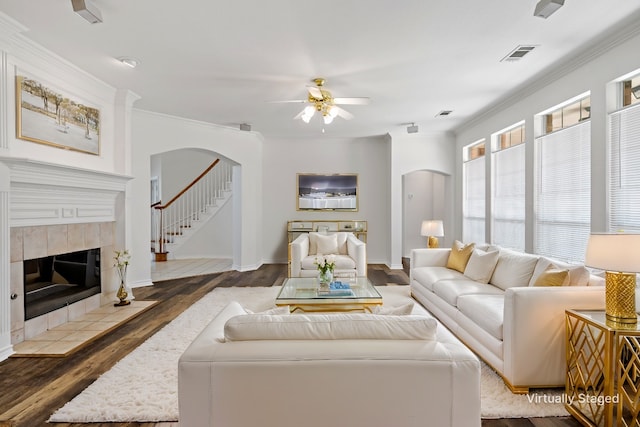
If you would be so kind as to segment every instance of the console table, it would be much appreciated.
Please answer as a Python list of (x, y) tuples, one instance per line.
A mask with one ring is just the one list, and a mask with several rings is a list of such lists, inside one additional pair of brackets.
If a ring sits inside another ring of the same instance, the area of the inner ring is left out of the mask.
[(630, 325), (614, 324), (607, 320), (604, 311), (588, 310), (566, 310), (567, 354), (566, 400), (565, 408), (585, 426), (608, 426), (637, 425), (640, 421), (640, 397), (638, 393), (640, 386), (640, 325)]

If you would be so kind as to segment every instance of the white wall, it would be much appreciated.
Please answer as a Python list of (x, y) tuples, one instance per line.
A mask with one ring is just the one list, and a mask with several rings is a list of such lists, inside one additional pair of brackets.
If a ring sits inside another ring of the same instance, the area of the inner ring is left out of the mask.
[(132, 183), (132, 205), (136, 215), (136, 227), (132, 232), (132, 258), (142, 261), (130, 265), (130, 275), (133, 287), (151, 283), (150, 274), (151, 257), (149, 252), (150, 232), (149, 197), (150, 156), (181, 148), (193, 148), (213, 151), (239, 164), (240, 171), (238, 179), (241, 187), (234, 201), (236, 208), (233, 213), (233, 220), (238, 226), (233, 225), (234, 268), (240, 271), (251, 270), (259, 267), (262, 262), (262, 175), (263, 140), (261, 136), (252, 132), (242, 132), (238, 130), (196, 121), (139, 110), (133, 110), (133, 173), (135, 177)]
[(454, 204), (454, 183), (452, 177), (455, 172), (455, 141), (452, 134), (422, 132), (410, 135), (401, 133), (389, 135), (389, 151), (390, 173), (389, 177), (391, 193), (387, 205), (390, 212), (390, 222), (389, 227), (390, 241), (387, 247), (388, 253), (389, 266), (397, 269), (402, 268), (403, 244), (403, 190), (402, 177), (411, 172), (419, 170), (425, 170), (445, 174), (445, 182), (443, 216), (446, 235), (440, 246), (448, 246), (456, 232), (455, 228), (453, 208)]
[[(263, 159), (264, 223), (263, 235), (264, 245), (264, 260), (268, 263), (287, 263), (287, 242), (286, 225), (288, 220), (303, 219), (331, 219), (364, 220), (368, 221), (367, 251), (368, 263), (387, 263), (388, 229), (389, 177), (387, 141), (382, 137), (358, 138), (347, 139), (319, 137), (315, 139), (270, 139), (265, 142)], [(359, 212), (332, 212), (296, 211), (296, 173), (357, 173), (359, 185)]]
[[(445, 175), (423, 170), (411, 172), (404, 175), (403, 196), (403, 257), (409, 257), (412, 249), (427, 246), (427, 237), (420, 235), (422, 222), (426, 220), (435, 219), (443, 220), (446, 202), (445, 193)], [(437, 237), (443, 241), (443, 236)]]
[(626, 32), (617, 39), (595, 46), (584, 56), (578, 58), (555, 71), (546, 73), (541, 79), (531, 84), (497, 107), (459, 129), (456, 135), (456, 183), (455, 192), (456, 196), (455, 219), (457, 227), (456, 238), (460, 239), (462, 223), (462, 146), (483, 138), (490, 142), (490, 134), (525, 119), (527, 145), (526, 172), (527, 206), (526, 229), (526, 250), (530, 253), (533, 249), (533, 229), (534, 159), (533, 141), (534, 115), (587, 91), (591, 92), (591, 144), (592, 148), (591, 187), (592, 196), (591, 211), (591, 226), (593, 231), (606, 231), (607, 225), (606, 200), (607, 164), (606, 144), (608, 132), (606, 114), (611, 109), (606, 100), (611, 97), (611, 81), (640, 68), (640, 58), (637, 54), (640, 48), (639, 26), (635, 30)]
[(160, 182), (161, 190), (161, 198), (163, 202), (167, 202), (176, 195), (188, 185), (196, 178), (219, 157), (216, 153), (210, 151), (185, 148), (163, 153), (156, 156), (160, 158), (161, 164)]

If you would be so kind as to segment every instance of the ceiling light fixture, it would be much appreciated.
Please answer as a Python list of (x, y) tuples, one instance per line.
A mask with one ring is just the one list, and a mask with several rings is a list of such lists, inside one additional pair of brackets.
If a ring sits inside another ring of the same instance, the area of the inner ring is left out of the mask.
[(102, 23), (102, 17), (100, 12), (95, 5), (88, 0), (71, 0), (72, 4), (73, 10), (81, 16), (91, 24)]
[(534, 16), (539, 17), (546, 19), (560, 8), (564, 4), (564, 0), (540, 0), (537, 4), (534, 12)]
[(407, 128), (407, 133), (412, 134), (412, 133), (416, 133), (419, 131), (419, 127), (412, 122)]
[(139, 62), (137, 59), (130, 57), (121, 57), (117, 58), (122, 64), (126, 65), (131, 68), (136, 68), (138, 64), (139, 66)]

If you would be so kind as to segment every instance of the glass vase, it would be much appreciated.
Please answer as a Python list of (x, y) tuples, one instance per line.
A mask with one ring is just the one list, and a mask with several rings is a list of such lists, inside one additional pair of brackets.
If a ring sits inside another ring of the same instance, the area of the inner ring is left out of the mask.
[(333, 271), (331, 270), (327, 270), (325, 271), (319, 271), (319, 273), (317, 277), (317, 280), (321, 288), (329, 288), (329, 284), (333, 281)]

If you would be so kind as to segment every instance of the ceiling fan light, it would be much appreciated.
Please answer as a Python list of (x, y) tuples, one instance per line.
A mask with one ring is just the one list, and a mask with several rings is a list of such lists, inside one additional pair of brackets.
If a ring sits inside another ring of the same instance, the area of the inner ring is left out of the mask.
[(311, 117), (314, 115), (315, 111), (315, 107), (311, 105), (310, 105), (304, 108), (304, 114), (309, 115), (307, 116)]
[(303, 114), (301, 117), (301, 118), (305, 123), (309, 123), (312, 116), (311, 115)]
[(324, 122), (326, 124), (330, 124), (333, 120), (334, 117), (329, 114), (323, 116)]
[(329, 106), (328, 114), (333, 118), (335, 118), (338, 114), (338, 109), (333, 106), (331, 106), (330, 108)]

